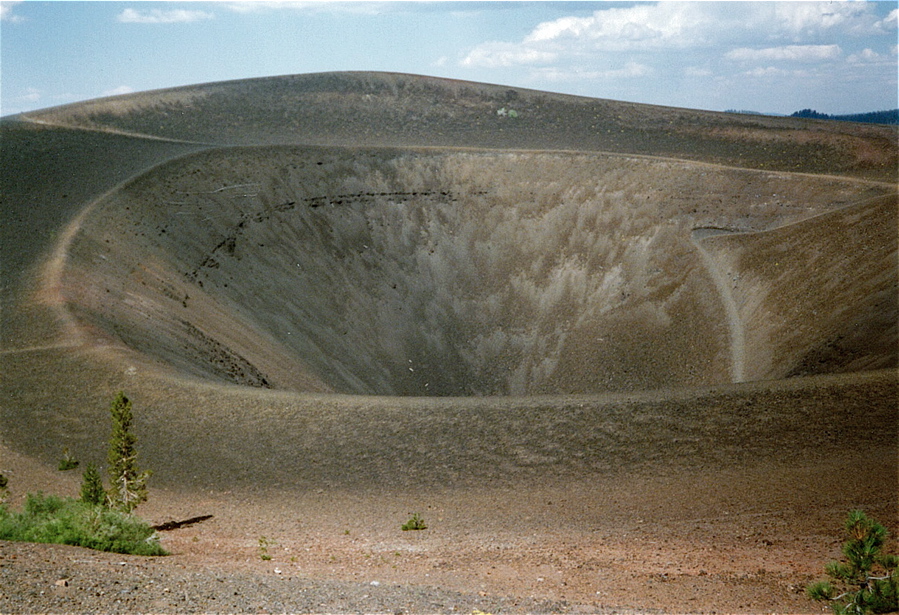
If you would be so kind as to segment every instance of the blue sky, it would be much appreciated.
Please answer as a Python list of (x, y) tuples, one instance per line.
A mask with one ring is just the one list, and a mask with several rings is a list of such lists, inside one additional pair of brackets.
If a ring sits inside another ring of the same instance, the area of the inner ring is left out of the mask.
[(638, 102), (714, 110), (743, 109), (786, 114), (807, 107), (831, 114), (897, 108), (897, 2), (281, 2), (36, 2), (0, 2), (0, 114), (4, 115), (120, 93), (240, 78), (339, 70), (381, 70), (424, 74)]

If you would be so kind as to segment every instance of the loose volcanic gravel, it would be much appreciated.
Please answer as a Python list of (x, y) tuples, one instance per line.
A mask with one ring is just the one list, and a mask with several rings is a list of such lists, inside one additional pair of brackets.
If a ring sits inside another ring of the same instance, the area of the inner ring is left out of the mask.
[(471, 613), (478, 611), (497, 613), (548, 613), (571, 612), (571, 606), (565, 603), (459, 593), (430, 587), (388, 584), (375, 581), (357, 583), (321, 580), (270, 573), (238, 573), (209, 569), (189, 569), (166, 558), (149, 558), (97, 552), (75, 547), (0, 541), (0, 613), (196, 613), (200, 612), (257, 613)]

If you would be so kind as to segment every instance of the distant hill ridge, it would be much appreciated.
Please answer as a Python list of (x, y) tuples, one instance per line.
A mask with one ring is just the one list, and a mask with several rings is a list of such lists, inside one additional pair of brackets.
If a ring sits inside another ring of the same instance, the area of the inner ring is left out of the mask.
[[(816, 119), (840, 121), (889, 125), (895, 125), (899, 124), (899, 108), (894, 109), (852, 114), (832, 115), (819, 112), (809, 108), (794, 112), (789, 117), (807, 119)], [(787, 116), (781, 114), (767, 113), (750, 110), (727, 109), (725, 113), (762, 116), (783, 117)]]

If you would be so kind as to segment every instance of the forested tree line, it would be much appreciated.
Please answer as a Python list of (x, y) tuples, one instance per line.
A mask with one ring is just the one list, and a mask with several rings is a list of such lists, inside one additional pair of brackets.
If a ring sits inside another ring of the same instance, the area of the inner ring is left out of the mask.
[(837, 115), (830, 115), (818, 112), (811, 109), (805, 109), (792, 113), (790, 117), (831, 120), (884, 124), (899, 124), (899, 109), (877, 111), (857, 114)]
[[(809, 108), (792, 113), (789, 117), (842, 121), (895, 125), (899, 124), (899, 108), (895, 109), (869, 112), (856, 114), (834, 115), (825, 114)], [(727, 109), (725, 113), (733, 113), (753, 115), (773, 115), (747, 110)]]

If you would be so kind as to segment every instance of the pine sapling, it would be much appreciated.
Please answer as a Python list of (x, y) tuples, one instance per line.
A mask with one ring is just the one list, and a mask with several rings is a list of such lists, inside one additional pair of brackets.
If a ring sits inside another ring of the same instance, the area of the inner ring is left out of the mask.
[(87, 504), (97, 506), (107, 506), (106, 494), (100, 473), (93, 464), (88, 464), (82, 476), (81, 495), (80, 500)]
[(112, 432), (108, 454), (110, 485), (108, 499), (112, 507), (128, 514), (139, 504), (147, 499), (147, 491), (146, 482), (151, 473), (140, 472), (137, 465), (136, 437), (131, 431), (133, 418), (131, 402), (121, 391), (111, 405)]
[(831, 607), (835, 614), (865, 615), (869, 613), (887, 613), (899, 610), (899, 556), (880, 553), (888, 535), (886, 528), (876, 521), (869, 518), (861, 511), (851, 511), (844, 526), (848, 537), (843, 546), (844, 562), (832, 562), (825, 567), (826, 574), (831, 577), (831, 581), (822, 581), (809, 586), (806, 591), (813, 600), (827, 600), (832, 602)]

